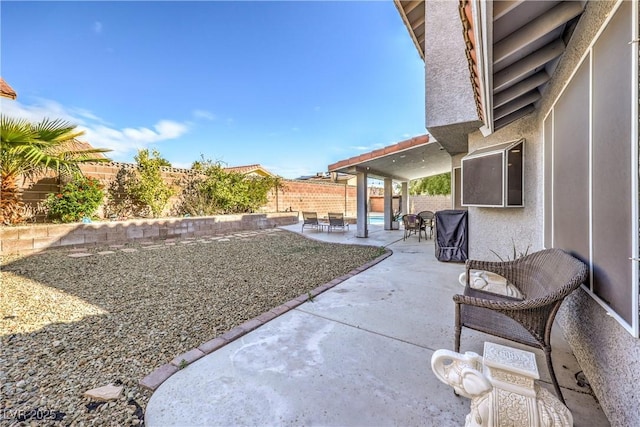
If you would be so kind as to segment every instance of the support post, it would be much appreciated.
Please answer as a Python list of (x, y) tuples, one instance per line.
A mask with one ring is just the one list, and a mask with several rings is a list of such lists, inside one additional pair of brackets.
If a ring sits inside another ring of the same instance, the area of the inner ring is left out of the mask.
[(357, 175), (356, 201), (357, 205), (357, 220), (356, 237), (367, 238), (368, 234), (367, 222), (368, 222), (367, 208), (368, 198), (368, 174), (365, 172), (358, 172)]
[(405, 214), (409, 213), (409, 207), (408, 186), (408, 181), (407, 183), (406, 181), (401, 183), (401, 201), (402, 205), (400, 207), (401, 213)]
[(393, 198), (392, 179), (390, 178), (385, 178), (384, 181), (384, 230), (392, 230), (391, 222), (393, 221), (393, 211), (392, 202)]

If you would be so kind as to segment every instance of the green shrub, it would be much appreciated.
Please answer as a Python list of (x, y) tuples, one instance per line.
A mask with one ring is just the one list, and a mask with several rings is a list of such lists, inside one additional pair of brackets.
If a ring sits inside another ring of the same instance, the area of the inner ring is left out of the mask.
[(205, 159), (194, 163), (194, 169), (199, 171), (201, 175), (188, 178), (182, 184), (183, 188), (179, 210), (179, 214), (204, 215), (245, 213), (254, 212), (267, 203), (269, 190), (282, 188), (282, 180), (278, 177), (264, 177), (248, 176), (237, 172), (224, 170), (220, 163)]
[(108, 190), (108, 201), (105, 207), (108, 216), (121, 218), (131, 217), (159, 217), (167, 204), (170, 197), (175, 193), (170, 184), (163, 179), (161, 168), (171, 164), (166, 159), (162, 158), (157, 150), (150, 151), (146, 149), (139, 150), (135, 158), (137, 164), (135, 169), (122, 167), (118, 172), (115, 179), (110, 182)]
[(118, 171), (114, 180), (110, 181), (107, 191), (107, 202), (105, 205), (105, 215), (108, 217), (118, 218), (139, 217), (145, 217), (150, 215), (150, 211), (147, 205), (136, 197), (131, 191), (133, 184), (137, 182), (137, 179), (135, 171), (122, 166)]
[(433, 195), (447, 195), (451, 194), (451, 172), (445, 173), (416, 180), (410, 182), (410, 195), (416, 195), (424, 194)]
[(48, 216), (52, 221), (65, 223), (79, 221), (84, 217), (94, 217), (95, 212), (102, 203), (104, 195), (103, 191), (103, 187), (97, 179), (81, 177), (75, 179), (64, 186), (60, 193), (52, 193), (48, 195), (45, 204)]
[(167, 204), (174, 191), (169, 184), (164, 181), (161, 172), (161, 167), (166, 165), (167, 161), (161, 157), (159, 152), (155, 149), (150, 153), (148, 149), (140, 150), (135, 157), (137, 165), (137, 171), (136, 176), (129, 185), (127, 192), (131, 195), (131, 198), (147, 206), (154, 218), (159, 217)]

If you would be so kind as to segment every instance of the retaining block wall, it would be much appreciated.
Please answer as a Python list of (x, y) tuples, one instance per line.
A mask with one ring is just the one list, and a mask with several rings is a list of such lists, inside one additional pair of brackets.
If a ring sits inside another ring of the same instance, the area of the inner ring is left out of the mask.
[(120, 243), (132, 240), (155, 240), (173, 238), (195, 237), (208, 235), (223, 234), (238, 231), (271, 228), (278, 226), (298, 223), (298, 212), (286, 213), (223, 215), (217, 216), (181, 218), (146, 219), (112, 222), (61, 224), (49, 224), (8, 227), (0, 227), (0, 254), (30, 253), (54, 248)]

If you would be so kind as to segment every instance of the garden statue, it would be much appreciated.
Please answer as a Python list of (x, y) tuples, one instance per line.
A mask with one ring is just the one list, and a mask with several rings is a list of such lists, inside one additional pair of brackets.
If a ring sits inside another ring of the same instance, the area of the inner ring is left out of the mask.
[(551, 427), (573, 427), (573, 419), (570, 411), (550, 392), (536, 384), (534, 380), (539, 378), (535, 357), (533, 353), (491, 343), (485, 342), (484, 358), (473, 352), (459, 353), (447, 350), (437, 350), (432, 357), (430, 366), (438, 379), (454, 388), (455, 393), (471, 399), (471, 410), (466, 418), (465, 427), (504, 427), (508, 426)]

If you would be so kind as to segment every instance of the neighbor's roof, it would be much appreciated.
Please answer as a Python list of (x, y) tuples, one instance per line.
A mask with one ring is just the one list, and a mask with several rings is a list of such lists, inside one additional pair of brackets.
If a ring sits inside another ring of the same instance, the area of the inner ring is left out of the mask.
[(0, 78), (0, 96), (6, 97), (8, 98), (15, 99), (17, 98), (17, 94), (13, 88), (1, 77)]
[(259, 164), (251, 164), (253, 165), (238, 166), (222, 168), (228, 172), (235, 172), (243, 174), (254, 174), (264, 176), (275, 176), (272, 173)]
[[(72, 139), (64, 143), (60, 148), (66, 151), (76, 151), (93, 150), (96, 148), (87, 142), (81, 141), (76, 139)], [(103, 153), (99, 152), (91, 153), (91, 157), (98, 158), (108, 158)]]

